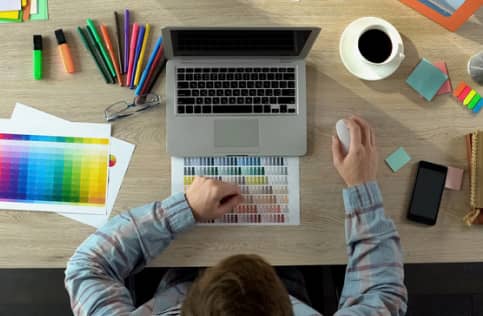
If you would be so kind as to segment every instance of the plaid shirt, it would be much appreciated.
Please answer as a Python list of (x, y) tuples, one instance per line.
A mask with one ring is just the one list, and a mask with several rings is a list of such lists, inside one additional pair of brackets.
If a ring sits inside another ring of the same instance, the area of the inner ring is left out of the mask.
[[(122, 280), (141, 269), (164, 250), (176, 235), (192, 227), (196, 223), (183, 193), (178, 193), (161, 202), (156, 202), (130, 210), (115, 217), (83, 242), (69, 261), (65, 273), (65, 286), (70, 296), (72, 311), (77, 315), (179, 315), (182, 302), (191, 283), (182, 283), (170, 288), (160, 286), (152, 299), (136, 309), (130, 293)], [(406, 311), (407, 292), (403, 282), (404, 275), (399, 236), (392, 221), (385, 217), (380, 190), (376, 182), (371, 182), (343, 190), (343, 196), (345, 207), (345, 232), (349, 261), (347, 267), (344, 286), (337, 315), (404, 315)], [(320, 315), (318, 312), (291, 296), (294, 315)]]

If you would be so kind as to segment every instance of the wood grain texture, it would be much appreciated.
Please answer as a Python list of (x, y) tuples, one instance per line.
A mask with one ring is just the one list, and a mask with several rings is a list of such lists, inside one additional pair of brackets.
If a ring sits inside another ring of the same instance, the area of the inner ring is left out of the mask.
[[(114, 27), (112, 10), (132, 9), (135, 21), (152, 24), (154, 34), (159, 36), (162, 25), (314, 25), (323, 29), (307, 60), (309, 152), (301, 161), (301, 226), (289, 227), (198, 227), (179, 236), (164, 254), (152, 262), (153, 266), (184, 266), (211, 265), (228, 255), (243, 253), (258, 253), (274, 264), (341, 264), (346, 262), (343, 206), (341, 196), (342, 182), (332, 166), (330, 140), (337, 119), (355, 113), (363, 115), (376, 127), (380, 156), (379, 179), (384, 197), (387, 214), (394, 219), (401, 233), (405, 262), (445, 262), (482, 261), (481, 240), (483, 233), (480, 227), (466, 228), (461, 219), (469, 208), (467, 173), (462, 191), (445, 191), (437, 226), (427, 227), (408, 222), (405, 215), (418, 161), (423, 159), (466, 169), (464, 134), (483, 125), (483, 114), (473, 116), (448, 96), (440, 96), (430, 103), (423, 100), (405, 84), (405, 79), (420, 58), (446, 61), (453, 84), (462, 80), (471, 81), (466, 72), (467, 59), (482, 48), (483, 34), (481, 10), (456, 33), (451, 33), (395, 0), (270, 0), (166, 0), (126, 1), (122, 4), (112, 1), (50, 1), (50, 21), (0, 26), (1, 57), (0, 61), (1, 117), (9, 117), (16, 100), (72, 121), (103, 122), (103, 109), (115, 101), (132, 98), (132, 91), (115, 85), (106, 85), (77, 35), (75, 28), (84, 24), (87, 16)], [(0, 211), (0, 267), (63, 267), (78, 245), (95, 230), (55, 214)], [(165, 107), (158, 107), (140, 115), (116, 122), (113, 126), (113, 135), (138, 145), (116, 203), (114, 213), (170, 195), (170, 161), (165, 149)], [(379, 16), (393, 23), (403, 36), (407, 57), (397, 72), (388, 79), (377, 82), (364, 82), (349, 74), (340, 61), (338, 50), (340, 34), (350, 22), (361, 16)], [(78, 71), (72, 75), (65, 73), (58, 54), (53, 31), (61, 26), (65, 31)], [(31, 68), (32, 34), (42, 34), (44, 38), (44, 81), (33, 81)], [(413, 158), (410, 164), (394, 175), (382, 159), (402, 145)], [(163, 81), (154, 88), (163, 95)]]

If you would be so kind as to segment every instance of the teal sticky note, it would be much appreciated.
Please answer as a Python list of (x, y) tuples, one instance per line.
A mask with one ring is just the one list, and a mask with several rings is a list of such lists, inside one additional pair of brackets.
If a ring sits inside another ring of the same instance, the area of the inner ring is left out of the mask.
[(411, 158), (407, 153), (401, 146), (399, 149), (398, 149), (386, 158), (385, 160), (388, 165), (393, 171), (393, 172), (397, 172), (399, 170), (411, 160)]
[(448, 76), (430, 62), (423, 58), (419, 63), (414, 69), (405, 82), (410, 86), (426, 99), (426, 100), (431, 101), (436, 94), (444, 83), (448, 80)]

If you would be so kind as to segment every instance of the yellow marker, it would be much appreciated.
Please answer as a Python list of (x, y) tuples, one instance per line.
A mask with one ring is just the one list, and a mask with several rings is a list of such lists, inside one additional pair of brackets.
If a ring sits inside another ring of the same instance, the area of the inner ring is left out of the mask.
[(141, 74), (141, 69), (147, 44), (147, 41), (149, 36), (150, 30), (150, 24), (146, 24), (145, 29), (144, 37), (141, 50), (138, 61), (135, 74), (134, 85), (137, 86), (139, 82)]
[(472, 89), (465, 98), (463, 102), (463, 105), (467, 106), (476, 94), (476, 91)]

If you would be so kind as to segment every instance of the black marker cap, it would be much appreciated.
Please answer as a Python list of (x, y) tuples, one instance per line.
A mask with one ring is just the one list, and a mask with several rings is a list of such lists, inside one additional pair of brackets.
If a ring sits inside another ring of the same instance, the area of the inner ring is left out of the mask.
[(42, 50), (42, 36), (40, 35), (33, 35), (33, 49), (36, 50)]
[(62, 29), (57, 29), (59, 30), (55, 30), (55, 34), (57, 41), (58, 45), (60, 45), (66, 43), (66, 41), (64, 33)]

